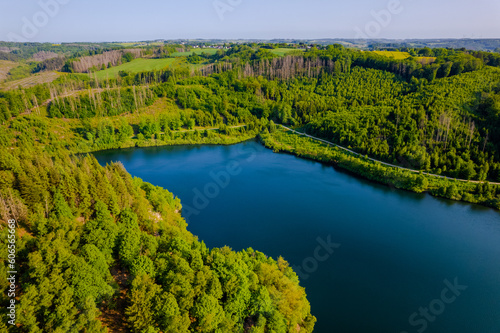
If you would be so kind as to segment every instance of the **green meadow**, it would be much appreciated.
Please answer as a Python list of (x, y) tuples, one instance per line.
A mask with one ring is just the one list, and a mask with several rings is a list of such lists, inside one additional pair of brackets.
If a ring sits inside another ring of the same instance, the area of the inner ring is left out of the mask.
[(150, 59), (138, 58), (126, 63), (121, 65), (96, 72), (97, 78), (102, 79), (116, 77), (120, 71), (124, 71), (132, 73), (136, 73), (146, 71), (160, 70), (173, 65), (176, 59), (172, 58), (156, 59)]
[(278, 48), (270, 50), (273, 53), (279, 56), (284, 56), (291, 53), (302, 52), (305, 50), (296, 49), (284, 48)]

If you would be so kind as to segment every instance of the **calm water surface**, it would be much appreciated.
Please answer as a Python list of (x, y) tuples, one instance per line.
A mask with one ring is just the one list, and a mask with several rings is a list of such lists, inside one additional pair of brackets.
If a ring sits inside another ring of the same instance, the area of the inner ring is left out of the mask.
[[(231, 246), (235, 251), (251, 247), (275, 258), (281, 255), (301, 272), (301, 283), (306, 289), (313, 313), (317, 317), (316, 332), (340, 332), (399, 333), (403, 332), (500, 333), (500, 213), (491, 209), (393, 189), (366, 181), (324, 165), (285, 154), (275, 154), (253, 141), (231, 146), (186, 146), (132, 149), (94, 153), (101, 164), (120, 160), (130, 173), (156, 185), (163, 186), (181, 198), (189, 225), (188, 229), (211, 247)], [(331, 243), (326, 251), (322, 246), (326, 243)]]

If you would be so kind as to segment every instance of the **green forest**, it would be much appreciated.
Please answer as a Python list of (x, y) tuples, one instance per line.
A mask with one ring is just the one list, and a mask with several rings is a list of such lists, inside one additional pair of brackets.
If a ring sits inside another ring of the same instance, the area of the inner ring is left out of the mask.
[[(30, 63), (33, 73), (57, 70), (60, 75), (52, 82), (0, 91), (0, 213), (3, 253), (9, 249), (7, 221), (15, 219), (17, 232), (17, 326), (0, 323), (1, 332), (100, 332), (125, 330), (139, 332), (312, 332), (316, 321), (298, 277), (284, 258), (272, 258), (250, 248), (239, 253), (227, 247), (211, 249), (191, 234), (182, 214), (182, 201), (166, 190), (132, 177), (119, 162), (101, 167), (91, 153), (99, 150), (182, 144), (232, 144), (256, 138), (275, 152), (286, 152), (341, 168), (357, 176), (405, 190), (500, 208), (500, 53), (446, 48), (397, 49), (410, 55), (399, 60), (366, 50), (346, 48), (340, 45), (312, 46), (261, 43), (231, 44), (210, 52), (196, 51), (180, 45), (128, 47), (111, 44), (83, 45), (0, 45), (14, 50), (6, 60), (24, 63), (38, 52), (53, 52), (61, 57)], [(121, 71), (116, 77), (98, 78), (96, 72), (138, 58), (179, 58), (178, 66), (136, 73)], [(9, 261), (0, 258), (1, 302), (7, 304)], [(282, 125), (325, 140), (332, 145), (286, 130)], [(7, 317), (8, 309), (3, 307), (0, 315)]]

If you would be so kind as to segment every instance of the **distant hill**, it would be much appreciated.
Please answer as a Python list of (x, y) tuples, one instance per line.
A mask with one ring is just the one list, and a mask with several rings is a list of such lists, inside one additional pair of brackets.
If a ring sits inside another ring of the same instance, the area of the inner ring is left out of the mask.
[(90, 51), (98, 51), (123, 48), (160, 46), (169, 44), (184, 45), (211, 44), (223, 44), (270, 43), (279, 44), (283, 43), (296, 44), (317, 44), (322, 45), (341, 44), (347, 47), (353, 47), (363, 49), (387, 49), (410, 48), (448, 48), (459, 49), (464, 48), (470, 50), (491, 51), (500, 52), (500, 38), (494, 39), (472, 39), (468, 38), (458, 39), (356, 39), (334, 38), (326, 38), (322, 39), (273, 39), (269, 40), (261, 39), (183, 39), (167, 40), (161, 39), (149, 41), (145, 41), (102, 43), (65, 43), (61, 44), (39, 43), (31, 43), (23, 44), (0, 41), (0, 59), (15, 61), (21, 58), (27, 59), (36, 53), (42, 51), (48, 51), (60, 54), (83, 53)]
[[(372, 39), (368, 40), (358, 39), (318, 39), (314, 40), (293, 40), (293, 42), (304, 42), (310, 44), (320, 44), (324, 45), (337, 43), (347, 46), (375, 49), (376, 48), (402, 48), (406, 47), (417, 48), (422, 48), (426, 47), (435, 48), (450, 48), (457, 49), (464, 48), (470, 50), (495, 51), (500, 50), (500, 39), (407, 39), (403, 40), (381, 39)], [(284, 40), (278, 39), (276, 40), (272, 40), (273, 43), (281, 43), (292, 42), (292, 40)]]
[(426, 47), (435, 48), (452, 48), (457, 49), (464, 48), (469, 50), (500, 51), (500, 39), (471, 39), (467, 38), (461, 39), (368, 39), (370, 40), (360, 39), (326, 38), (324, 39), (273, 39), (269, 40), (259, 39), (189, 39), (165, 40), (165, 42), (186, 43), (212, 43), (216, 44), (229, 43), (260, 43), (264, 42), (271, 43), (315, 44), (327, 45), (332, 44), (341, 44), (348, 47), (355, 47), (365, 49), (405, 48), (403, 47), (420, 48)]

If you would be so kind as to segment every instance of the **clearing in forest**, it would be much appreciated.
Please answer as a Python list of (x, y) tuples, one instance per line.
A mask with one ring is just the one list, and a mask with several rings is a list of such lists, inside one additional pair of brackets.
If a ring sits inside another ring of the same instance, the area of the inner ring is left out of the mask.
[(270, 51), (274, 54), (278, 55), (279, 56), (284, 56), (291, 53), (301, 52), (305, 51), (301, 49), (280, 48), (275, 48), (277, 49), (271, 49)]
[(55, 72), (42, 72), (34, 74), (22, 79), (11, 81), (5, 82), (0, 85), (0, 90), (9, 90), (17, 88), (20, 86), (27, 88), (32, 87), (36, 85), (45, 83), (49, 83), (53, 81), (58, 78), (62, 74)]
[(390, 51), (372, 51), (375, 53), (379, 55), (380, 55), (398, 60), (409, 58), (411, 56), (408, 52)]
[(7, 79), (9, 71), (13, 68), (18, 66), (19, 64), (15, 62), (4, 60), (0, 60), (0, 82), (6, 79)]
[(106, 70), (97, 71), (96, 74), (98, 79), (114, 78), (118, 75), (120, 71), (123, 71), (131, 73), (137, 73), (147, 71), (159, 70), (164, 69), (172, 65), (176, 60), (172, 58), (154, 59), (150, 59), (138, 58), (127, 63), (121, 64), (121, 65), (105, 69)]

